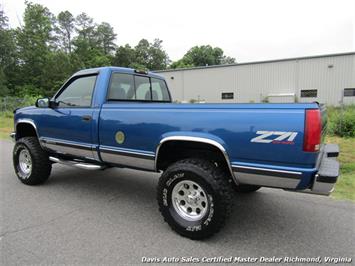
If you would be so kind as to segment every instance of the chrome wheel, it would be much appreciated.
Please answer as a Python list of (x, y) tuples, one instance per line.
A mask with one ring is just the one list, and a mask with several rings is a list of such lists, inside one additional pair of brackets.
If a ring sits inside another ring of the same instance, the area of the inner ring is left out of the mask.
[(174, 187), (171, 195), (172, 199), (172, 204), (174, 208), (178, 215), (187, 220), (192, 221), (196, 221), (201, 219), (206, 213), (208, 209), (209, 205), (206, 192), (202, 188), (202, 187), (195, 182), (188, 180), (184, 180), (177, 183)]
[(31, 156), (28, 150), (26, 149), (24, 149), (20, 151), (18, 163), (19, 163), (19, 169), (25, 176), (29, 176), (32, 170), (32, 161)]

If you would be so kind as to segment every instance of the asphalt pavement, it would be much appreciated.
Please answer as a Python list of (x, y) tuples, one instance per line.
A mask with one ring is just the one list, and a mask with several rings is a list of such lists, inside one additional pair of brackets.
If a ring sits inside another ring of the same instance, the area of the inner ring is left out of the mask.
[(319, 258), (324, 262), (326, 257), (355, 259), (355, 204), (351, 202), (335, 200), (329, 197), (311, 195), (264, 188), (255, 193), (247, 195), (236, 195), (234, 212), (221, 232), (208, 240), (194, 241), (182, 237), (173, 232), (163, 220), (158, 210), (156, 199), (156, 187), (159, 175), (150, 173), (125, 169), (109, 169), (102, 171), (87, 171), (56, 164), (53, 168), (51, 177), (45, 184), (33, 187), (24, 185), (16, 178), (12, 165), (12, 152), (13, 142), (0, 140), (0, 265), (64, 265), (119, 265), (140, 264), (144, 260), (162, 260), (166, 257), (175, 262), (192, 259), (202, 261), (204, 257), (219, 260), (227, 258), (257, 258), (257, 264), (262, 257)]

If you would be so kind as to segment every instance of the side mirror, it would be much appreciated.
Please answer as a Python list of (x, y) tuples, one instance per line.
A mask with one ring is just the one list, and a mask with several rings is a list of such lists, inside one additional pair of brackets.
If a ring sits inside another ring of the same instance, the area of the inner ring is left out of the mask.
[(35, 106), (39, 108), (46, 108), (50, 107), (50, 99), (48, 98), (40, 98), (36, 100)]

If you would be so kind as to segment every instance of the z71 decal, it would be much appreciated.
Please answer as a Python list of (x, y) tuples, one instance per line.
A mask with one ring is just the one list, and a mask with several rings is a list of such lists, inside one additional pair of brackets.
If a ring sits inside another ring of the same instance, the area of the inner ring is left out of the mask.
[(251, 139), (250, 142), (262, 143), (281, 144), (294, 144), (294, 140), (299, 132), (291, 132), (271, 131), (257, 131), (256, 134), (260, 136)]

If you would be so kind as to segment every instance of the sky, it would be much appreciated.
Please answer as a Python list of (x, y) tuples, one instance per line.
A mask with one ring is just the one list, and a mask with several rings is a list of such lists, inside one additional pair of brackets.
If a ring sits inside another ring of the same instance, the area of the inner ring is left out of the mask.
[[(107, 22), (113, 26), (117, 35), (117, 44), (122, 45), (128, 43), (132, 46), (136, 45), (140, 39), (145, 38), (152, 42), (155, 37), (163, 40), (163, 46), (171, 60), (178, 60), (192, 47), (196, 45), (208, 45), (217, 46), (223, 49), (226, 55), (236, 58), (236, 62), (246, 62), (336, 53), (355, 51), (355, 0), (260, 0), (152, 0), (148, 1), (138, 0), (110, 0), (91, 1), (85, 0), (32, 0), (32, 2), (41, 4), (48, 7), (50, 11), (56, 15), (61, 11), (68, 10), (75, 16), (85, 11), (96, 23)], [(25, 5), (23, 0), (0, 0), (1, 7), (9, 18), (10, 27), (18, 27), (21, 23)]]

